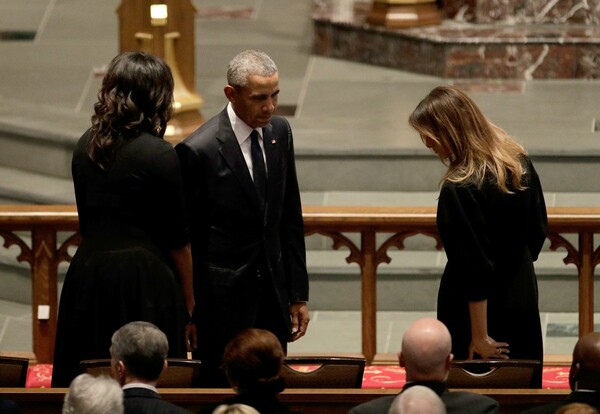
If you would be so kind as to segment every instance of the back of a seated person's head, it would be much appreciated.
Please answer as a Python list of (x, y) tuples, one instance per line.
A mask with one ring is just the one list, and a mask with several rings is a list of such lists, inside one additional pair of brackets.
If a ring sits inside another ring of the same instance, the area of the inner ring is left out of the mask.
[(570, 385), (572, 389), (588, 389), (600, 391), (600, 333), (596, 332), (592, 332), (581, 337), (577, 342), (574, 348), (573, 354), (572, 365), (570, 370), (569, 379)]
[(450, 367), (452, 358), (451, 351), (451, 336), (446, 326), (438, 320), (433, 318), (421, 318), (412, 323), (406, 330), (403, 336), (402, 343), (402, 348), (399, 355), (401, 366), (406, 367), (407, 381), (417, 381), (430, 380), (441, 381), (445, 380)]
[(583, 403), (570, 403), (564, 405), (555, 411), (555, 414), (598, 414), (598, 410), (591, 406), (587, 404)]
[(113, 379), (107, 376), (103, 376), (95, 377), (88, 374), (80, 374), (71, 382), (69, 390), (65, 396), (62, 412), (62, 414), (123, 414), (124, 410), (123, 405), (123, 393), (119, 384)]
[(211, 414), (261, 414), (256, 409), (251, 406), (243, 404), (233, 404), (229, 405), (223, 404), (217, 407)]
[(224, 351), (223, 364), (228, 378), (233, 388), (241, 392), (262, 389), (270, 389), (276, 393), (284, 390), (280, 376), (285, 354), (279, 341), (275, 335), (267, 330), (252, 328), (241, 331), (229, 342)]
[(165, 334), (157, 327), (152, 323), (141, 321), (136, 321), (125, 324), (112, 335), (110, 351), (113, 367), (121, 360), (125, 366), (128, 374), (129, 375), (139, 379), (149, 381), (157, 381), (163, 369), (169, 348), (168, 340)]
[(444, 404), (440, 397), (431, 389), (427, 387), (419, 385), (415, 385), (404, 390), (395, 398), (390, 407), (388, 414), (446, 414), (446, 409)]

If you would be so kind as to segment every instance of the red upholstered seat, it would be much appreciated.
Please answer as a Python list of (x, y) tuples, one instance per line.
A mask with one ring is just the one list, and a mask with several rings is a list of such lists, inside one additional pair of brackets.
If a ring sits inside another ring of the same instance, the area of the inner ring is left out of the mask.
[[(376, 389), (377, 388), (402, 388), (405, 382), (405, 374), (404, 369), (396, 366), (366, 366), (364, 372), (362, 388)], [(543, 389), (569, 389), (568, 379), (569, 367), (564, 366), (558, 367), (543, 367)], [(27, 378), (26, 387), (31, 388), (49, 388), (51, 383), (52, 367), (50, 364), (37, 364), (35, 365), (30, 365)]]
[(36, 364), (34, 365), (30, 365), (28, 371), (26, 383), (27, 388), (51, 388), (52, 368), (52, 364)]

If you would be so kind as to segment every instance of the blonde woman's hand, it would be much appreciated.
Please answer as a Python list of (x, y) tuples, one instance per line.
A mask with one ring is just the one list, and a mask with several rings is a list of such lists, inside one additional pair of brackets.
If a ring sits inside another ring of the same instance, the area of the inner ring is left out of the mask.
[(492, 337), (486, 336), (479, 339), (472, 339), (469, 349), (469, 354), (468, 359), (471, 360), (474, 358), (474, 354), (478, 354), (483, 360), (487, 360), (491, 358), (496, 359), (509, 359), (509, 344), (505, 342), (496, 342)]

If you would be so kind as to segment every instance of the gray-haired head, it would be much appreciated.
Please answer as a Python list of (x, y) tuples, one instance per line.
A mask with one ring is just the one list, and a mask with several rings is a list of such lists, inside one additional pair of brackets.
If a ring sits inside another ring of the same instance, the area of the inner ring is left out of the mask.
[(152, 323), (141, 321), (135, 321), (124, 325), (115, 332), (112, 337), (110, 351), (112, 357), (117, 361), (122, 361), (130, 375), (144, 380), (151, 381), (157, 380), (162, 372), (169, 348), (168, 340), (165, 334), (157, 327)]
[(278, 71), (277, 67), (272, 59), (264, 52), (250, 49), (242, 52), (235, 56), (229, 63), (227, 70), (227, 80), (228, 84), (234, 87), (245, 87), (250, 76), (255, 75), (263, 77), (270, 77), (277, 73)]
[(119, 384), (113, 379), (107, 376), (101, 376), (95, 377), (88, 374), (80, 374), (71, 382), (69, 390), (65, 396), (62, 412), (64, 414), (123, 414), (124, 410), (123, 405), (123, 393)]

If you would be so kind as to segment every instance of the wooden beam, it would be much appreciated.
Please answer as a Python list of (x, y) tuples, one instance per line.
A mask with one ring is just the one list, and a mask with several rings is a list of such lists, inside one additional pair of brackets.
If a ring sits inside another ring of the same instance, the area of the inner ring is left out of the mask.
[[(280, 400), (292, 409), (308, 414), (346, 414), (352, 407), (376, 398), (397, 394), (400, 390), (394, 389), (289, 389), (280, 394)], [(528, 408), (563, 400), (569, 394), (569, 390), (493, 389), (469, 389), (463, 390), (486, 395), (498, 401), (502, 412), (507, 414), (518, 413)], [(33, 389), (17, 388), (5, 388), (0, 390), (0, 398), (14, 401), (18, 404), (24, 414), (60, 414), (65, 394), (68, 390), (64, 388)], [(162, 398), (192, 412), (197, 412), (203, 408), (220, 403), (225, 399), (233, 396), (234, 392), (230, 389), (159, 389)]]

